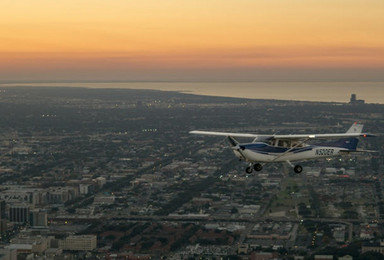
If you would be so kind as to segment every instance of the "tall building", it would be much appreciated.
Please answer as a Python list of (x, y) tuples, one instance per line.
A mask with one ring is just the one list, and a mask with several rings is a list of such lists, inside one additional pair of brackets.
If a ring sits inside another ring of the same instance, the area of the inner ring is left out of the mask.
[(364, 104), (365, 102), (365, 100), (363, 100), (357, 99), (357, 98), (356, 94), (351, 94), (351, 96), (349, 104)]
[(44, 210), (39, 209), (35, 209), (35, 210), (30, 211), (29, 220), (30, 225), (35, 227), (37, 226), (42, 227), (46, 227), (48, 223), (47, 218), (47, 212)]
[(25, 223), (29, 222), (29, 216), (30, 206), (26, 204), (21, 204), (17, 205), (11, 205), (9, 208), (9, 220), (10, 222)]
[(7, 226), (8, 220), (4, 219), (0, 219), (0, 234), (6, 231), (7, 231)]
[(0, 219), (5, 219), (6, 217), (6, 202), (2, 200), (0, 202)]

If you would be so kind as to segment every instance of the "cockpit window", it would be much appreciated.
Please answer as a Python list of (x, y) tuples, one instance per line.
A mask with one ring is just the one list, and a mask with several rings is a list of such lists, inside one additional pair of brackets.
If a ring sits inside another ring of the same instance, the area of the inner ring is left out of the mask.
[(273, 142), (273, 144), (274, 146), (279, 147), (289, 148), (298, 147), (298, 148), (303, 147), (306, 145), (298, 140), (278, 140), (278, 139)]

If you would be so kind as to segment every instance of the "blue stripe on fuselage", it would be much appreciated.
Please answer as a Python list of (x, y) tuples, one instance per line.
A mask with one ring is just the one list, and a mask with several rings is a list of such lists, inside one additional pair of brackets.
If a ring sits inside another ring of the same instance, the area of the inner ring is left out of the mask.
[[(254, 152), (265, 154), (269, 154), (271, 153), (275, 154), (284, 153), (291, 149), (292, 148), (279, 147), (271, 146), (265, 143), (252, 143), (248, 144), (241, 144), (240, 147), (246, 149), (248, 149)], [(305, 146), (307, 147), (294, 148), (289, 152), (298, 153), (308, 151), (313, 149), (313, 147), (311, 146)]]
[(313, 146), (306, 146), (308, 147), (300, 148), (295, 148), (293, 151), (293, 153), (299, 153), (309, 151), (313, 149)]

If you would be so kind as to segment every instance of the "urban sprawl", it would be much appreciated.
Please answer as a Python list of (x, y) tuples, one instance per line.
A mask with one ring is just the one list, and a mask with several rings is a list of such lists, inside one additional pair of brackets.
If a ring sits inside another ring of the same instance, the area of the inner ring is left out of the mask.
[[(381, 259), (363, 257), (384, 257), (384, 182), (384, 136), (384, 105), (364, 103), (355, 96), (343, 103), (240, 99), (202, 96), (152, 90), (98, 89), (56, 87), (1, 87), (0, 95), (0, 259), (316, 259)], [(267, 164), (261, 172), (245, 174), (245, 162), (239, 162), (232, 152), (225, 138), (189, 135), (190, 130), (202, 130), (269, 134), (332, 133), (343, 133), (355, 121), (366, 125), (364, 130), (380, 136), (360, 140), (359, 147), (377, 152), (303, 162), (304, 172), (296, 175), (291, 168), (283, 164)]]

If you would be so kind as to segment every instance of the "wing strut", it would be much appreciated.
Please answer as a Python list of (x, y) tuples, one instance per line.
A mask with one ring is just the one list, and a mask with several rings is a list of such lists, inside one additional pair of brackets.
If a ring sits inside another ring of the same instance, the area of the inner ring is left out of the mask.
[(294, 165), (288, 160), (286, 160), (287, 164), (291, 167), (294, 168)]
[(231, 145), (232, 150), (236, 151), (240, 154), (242, 158), (239, 157), (240, 160), (246, 160), (246, 158), (242, 152), (240, 147), (239, 146), (239, 142), (236, 141), (233, 137), (229, 136), (227, 136), (227, 138)]

